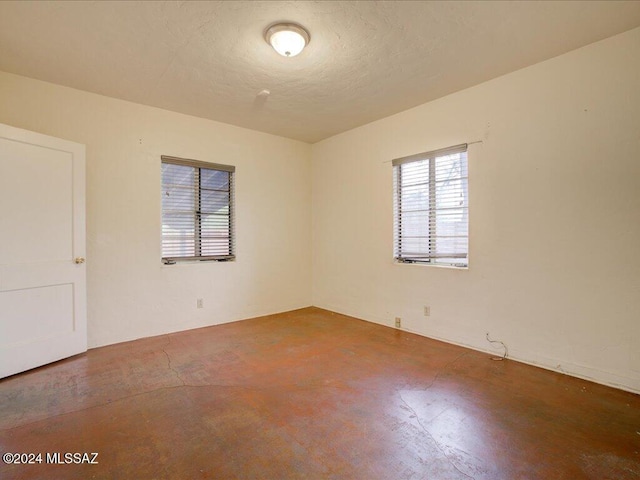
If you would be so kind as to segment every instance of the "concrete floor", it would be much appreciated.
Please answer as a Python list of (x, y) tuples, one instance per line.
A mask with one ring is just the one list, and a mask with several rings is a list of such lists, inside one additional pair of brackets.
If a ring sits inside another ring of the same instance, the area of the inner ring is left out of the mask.
[[(640, 479), (640, 396), (510, 361), (491, 361), (488, 355), (314, 308), (99, 348), (79, 356), (0, 381), (0, 452), (43, 453), (42, 462), (30, 465), (0, 465), (0, 479), (234, 479), (538, 479)], [(47, 464), (46, 453), (98, 452), (97, 464)]]

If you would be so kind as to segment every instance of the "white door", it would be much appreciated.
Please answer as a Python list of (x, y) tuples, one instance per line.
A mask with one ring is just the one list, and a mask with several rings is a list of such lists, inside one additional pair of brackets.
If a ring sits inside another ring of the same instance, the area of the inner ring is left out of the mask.
[(87, 347), (86, 316), (85, 215), (85, 149), (84, 145), (0, 124), (0, 378), (14, 374), (86, 351)]

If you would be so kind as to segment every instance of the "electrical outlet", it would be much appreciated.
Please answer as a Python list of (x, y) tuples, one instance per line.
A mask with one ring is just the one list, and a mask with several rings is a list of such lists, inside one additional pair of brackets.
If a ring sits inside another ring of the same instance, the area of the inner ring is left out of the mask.
[(430, 306), (424, 306), (424, 316), (426, 317), (430, 316)]
[(399, 317), (395, 317), (395, 327), (397, 328), (401, 328), (401, 318)]
[(197, 308), (199, 309), (203, 308), (203, 300), (202, 298), (198, 298), (197, 301)]

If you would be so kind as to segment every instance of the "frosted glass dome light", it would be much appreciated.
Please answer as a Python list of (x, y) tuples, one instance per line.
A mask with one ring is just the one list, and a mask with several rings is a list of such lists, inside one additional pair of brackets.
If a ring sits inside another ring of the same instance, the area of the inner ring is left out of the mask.
[(309, 33), (302, 27), (298, 25), (289, 23), (281, 23), (270, 26), (265, 33), (265, 38), (270, 45), (281, 55), (287, 57), (292, 57), (298, 55), (305, 47), (309, 43), (310, 39)]

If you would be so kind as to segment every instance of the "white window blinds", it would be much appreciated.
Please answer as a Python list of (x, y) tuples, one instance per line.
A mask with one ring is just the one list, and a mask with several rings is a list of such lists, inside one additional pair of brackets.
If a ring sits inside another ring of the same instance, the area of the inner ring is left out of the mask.
[(162, 155), (162, 255), (164, 263), (173, 263), (179, 260), (230, 260), (235, 258), (234, 243), (234, 178), (235, 167), (170, 157)]
[(467, 144), (410, 156), (393, 160), (394, 196), (394, 257), (398, 262), (448, 265), (462, 267), (468, 266), (468, 181)]

